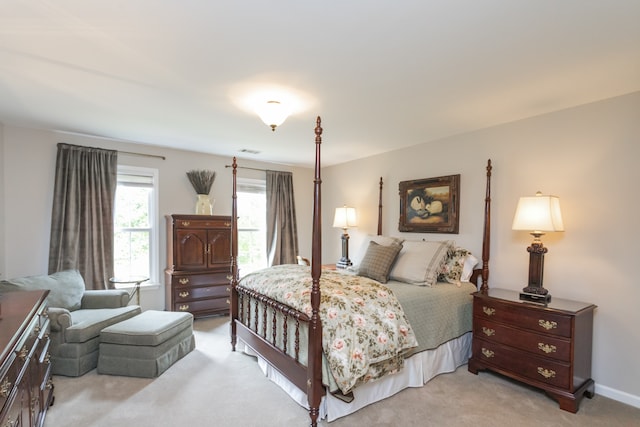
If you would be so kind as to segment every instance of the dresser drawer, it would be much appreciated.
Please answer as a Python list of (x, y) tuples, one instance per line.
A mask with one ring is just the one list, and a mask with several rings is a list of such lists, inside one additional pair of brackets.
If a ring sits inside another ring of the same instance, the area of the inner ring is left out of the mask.
[(219, 285), (215, 286), (191, 287), (189, 288), (185, 287), (174, 289), (174, 302), (179, 303), (201, 299), (216, 298), (228, 298), (230, 294), (229, 289), (231, 285)]
[(571, 337), (571, 329), (572, 317), (554, 313), (549, 313), (544, 310), (538, 309), (530, 309), (523, 305), (518, 305), (503, 303), (494, 299), (474, 298), (474, 315), (480, 318), (485, 319), (506, 324), (516, 324), (521, 327), (540, 333), (556, 335), (566, 337)]
[(174, 311), (201, 312), (217, 312), (228, 311), (230, 307), (228, 301), (230, 300), (227, 298), (214, 298), (216, 299), (199, 300), (180, 303), (174, 303)]
[(214, 285), (228, 285), (230, 281), (229, 277), (231, 273), (225, 272), (219, 272), (215, 273), (210, 273), (187, 275), (180, 275), (174, 274), (171, 278), (171, 285), (177, 288), (183, 287)]
[(515, 328), (481, 318), (476, 318), (474, 321), (474, 335), (479, 338), (489, 341), (511, 346), (539, 356), (549, 357), (555, 359), (568, 362), (571, 360), (571, 343), (568, 339), (547, 334), (539, 334), (523, 329)]
[(473, 342), (473, 357), (481, 360), (488, 365), (493, 365), (504, 371), (513, 373), (519, 376), (523, 376), (540, 383), (573, 391), (571, 385), (571, 371), (570, 364), (546, 358), (542, 358), (533, 356), (528, 353), (492, 342), (476, 338)]
[(215, 218), (200, 219), (196, 219), (192, 218), (176, 219), (175, 223), (175, 227), (183, 229), (212, 228), (216, 228), (229, 229), (231, 226), (231, 221), (229, 217)]
[[(2, 378), (0, 378), (0, 410), (4, 407), (16, 382), (19, 378), (19, 374), (25, 362), (18, 358), (16, 354), (14, 353), (8, 357), (4, 366), (3, 367)], [(4, 371), (5, 366), (8, 368)]]

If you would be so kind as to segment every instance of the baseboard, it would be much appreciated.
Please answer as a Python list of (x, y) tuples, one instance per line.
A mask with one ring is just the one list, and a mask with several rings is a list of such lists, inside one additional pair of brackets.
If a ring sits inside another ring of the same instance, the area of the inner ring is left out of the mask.
[(640, 408), (640, 396), (636, 396), (631, 394), (614, 389), (609, 387), (596, 384), (595, 389), (595, 393), (608, 398), (639, 408)]

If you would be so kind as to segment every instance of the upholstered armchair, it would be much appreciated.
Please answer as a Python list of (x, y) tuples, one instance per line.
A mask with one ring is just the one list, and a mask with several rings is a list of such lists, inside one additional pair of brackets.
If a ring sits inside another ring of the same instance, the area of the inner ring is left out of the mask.
[(100, 331), (106, 327), (122, 321), (141, 313), (140, 307), (136, 305), (129, 305), (129, 293), (124, 290), (86, 290), (84, 281), (78, 270), (68, 270), (43, 276), (34, 276), (12, 279), (2, 285), (4, 290), (50, 290), (47, 298), (50, 323), (50, 354), (53, 374), (76, 377), (82, 375), (97, 367)]

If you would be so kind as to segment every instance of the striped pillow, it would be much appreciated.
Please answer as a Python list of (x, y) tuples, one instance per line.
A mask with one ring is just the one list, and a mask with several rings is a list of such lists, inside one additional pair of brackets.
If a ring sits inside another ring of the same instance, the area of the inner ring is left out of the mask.
[(446, 260), (448, 254), (453, 248), (453, 241), (404, 241), (402, 249), (397, 258), (397, 260), (390, 273), (390, 279), (398, 281), (423, 286), (431, 286), (436, 283), (443, 264)]

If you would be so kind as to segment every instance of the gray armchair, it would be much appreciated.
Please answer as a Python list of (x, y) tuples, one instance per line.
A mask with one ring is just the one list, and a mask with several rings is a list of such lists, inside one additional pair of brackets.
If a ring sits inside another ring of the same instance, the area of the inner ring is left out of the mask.
[(12, 279), (5, 283), (5, 290), (25, 290), (48, 289), (50, 292), (47, 298), (50, 323), (50, 352), (53, 375), (80, 376), (97, 367), (100, 331), (106, 327), (122, 321), (141, 313), (140, 307), (136, 305), (129, 305), (129, 293), (124, 290), (86, 290), (84, 281), (78, 270), (68, 270), (45, 276), (34, 276)]

